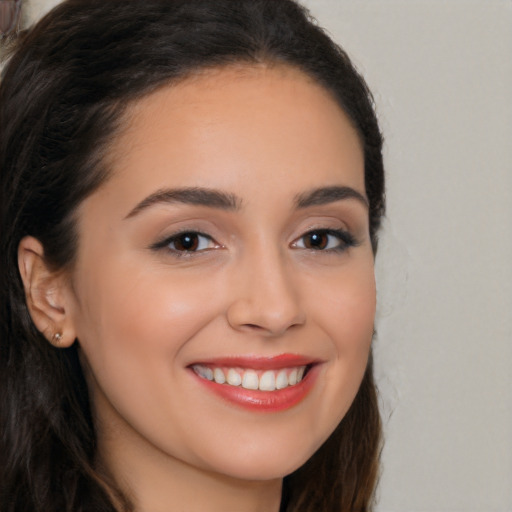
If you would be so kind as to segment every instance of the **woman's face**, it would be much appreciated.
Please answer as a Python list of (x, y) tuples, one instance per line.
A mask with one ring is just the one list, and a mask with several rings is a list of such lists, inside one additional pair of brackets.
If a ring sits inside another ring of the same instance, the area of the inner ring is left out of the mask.
[(78, 212), (79, 250), (70, 279), (69, 315), (81, 349), (98, 425), (100, 448), (108, 460), (159, 460), (244, 479), (269, 479), (284, 476), (303, 464), (329, 436), (350, 406), (364, 374), (372, 337), (375, 301), (373, 257), (369, 235), (362, 152), (358, 137), (344, 113), (325, 90), (294, 69), (257, 67), (209, 72), (151, 94), (134, 105), (109, 157), (113, 176), (81, 205)]

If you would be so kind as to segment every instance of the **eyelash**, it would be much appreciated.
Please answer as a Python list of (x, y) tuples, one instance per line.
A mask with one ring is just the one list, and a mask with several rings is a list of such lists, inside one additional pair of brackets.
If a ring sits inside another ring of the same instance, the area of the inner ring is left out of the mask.
[[(333, 229), (319, 229), (321, 228), (308, 231), (291, 244), (292, 247), (316, 252), (340, 253), (359, 244), (356, 240), (348, 231)], [(157, 250), (166, 250), (176, 257), (186, 257), (215, 248), (223, 247), (219, 244), (217, 244), (211, 236), (201, 232), (192, 230), (187, 230), (172, 235), (152, 245), (150, 249)], [(310, 242), (312, 241), (311, 237), (319, 236), (321, 241), (327, 241), (327, 248), (314, 247), (299, 246), (300, 241), (303, 241), (306, 237), (310, 237)], [(195, 238), (195, 246), (191, 249), (184, 248), (182, 249), (171, 248), (170, 246), (178, 242), (182, 244), (185, 242), (184, 237)], [(209, 244), (213, 244), (213, 247), (201, 248), (196, 248), (201, 246), (201, 238), (207, 240)], [(333, 238), (337, 239), (337, 243), (335, 247), (328, 247)]]
[[(209, 249), (211, 248), (203, 248), (197, 249), (196, 246), (193, 250), (185, 248), (181, 250), (174, 248), (174, 249), (169, 246), (172, 244), (176, 244), (181, 238), (190, 237), (195, 237), (198, 244), (201, 242), (196, 239), (201, 238), (205, 239), (214, 244), (214, 247), (222, 247), (214, 241), (212, 237), (202, 232), (191, 230), (186, 230), (174, 234), (158, 242), (151, 246), (151, 249), (158, 250), (166, 250), (177, 257), (186, 257)], [(181, 240), (182, 245), (185, 240)]]
[(307, 247), (299, 247), (310, 251), (331, 252), (342, 252), (351, 247), (357, 246), (358, 243), (354, 237), (347, 231), (343, 230), (319, 228), (320, 229), (313, 229), (305, 233), (291, 245), (297, 247), (299, 243), (298, 241), (303, 240), (307, 237), (319, 236), (322, 237), (327, 237), (327, 244), (329, 244), (331, 236), (337, 240), (337, 245), (334, 247), (323, 248)]

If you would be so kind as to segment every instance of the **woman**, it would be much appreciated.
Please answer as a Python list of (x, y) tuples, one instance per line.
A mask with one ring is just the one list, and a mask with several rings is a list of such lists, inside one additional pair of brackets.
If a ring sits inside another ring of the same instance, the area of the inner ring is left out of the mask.
[(2, 250), (1, 419), (1, 511), (167, 511), (172, 510), (369, 511), (377, 473), (380, 426), (371, 362), (375, 293), (373, 266), (377, 232), (384, 207), (381, 138), (368, 89), (347, 58), (297, 4), (287, 0), (159, 0), (115, 2), (68, 0), (51, 12), (24, 38), (5, 71), (1, 87)]

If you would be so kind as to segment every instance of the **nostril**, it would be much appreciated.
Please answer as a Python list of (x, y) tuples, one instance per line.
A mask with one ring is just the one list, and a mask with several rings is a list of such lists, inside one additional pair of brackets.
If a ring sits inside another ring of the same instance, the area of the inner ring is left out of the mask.
[(246, 327), (250, 329), (257, 330), (262, 330), (263, 328), (263, 327), (256, 324), (252, 324), (248, 323), (250, 324), (245, 324), (245, 328)]

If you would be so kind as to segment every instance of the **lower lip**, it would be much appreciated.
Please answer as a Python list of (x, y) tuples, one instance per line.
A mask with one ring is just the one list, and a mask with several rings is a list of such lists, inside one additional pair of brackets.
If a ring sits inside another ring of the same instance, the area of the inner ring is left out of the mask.
[(192, 370), (190, 370), (197, 380), (210, 391), (225, 400), (235, 405), (252, 411), (269, 412), (279, 412), (293, 407), (304, 400), (314, 385), (318, 374), (319, 365), (313, 365), (309, 370), (302, 380), (297, 384), (280, 390), (270, 391), (251, 390), (238, 386), (233, 386), (226, 384), (219, 384), (199, 376)]

